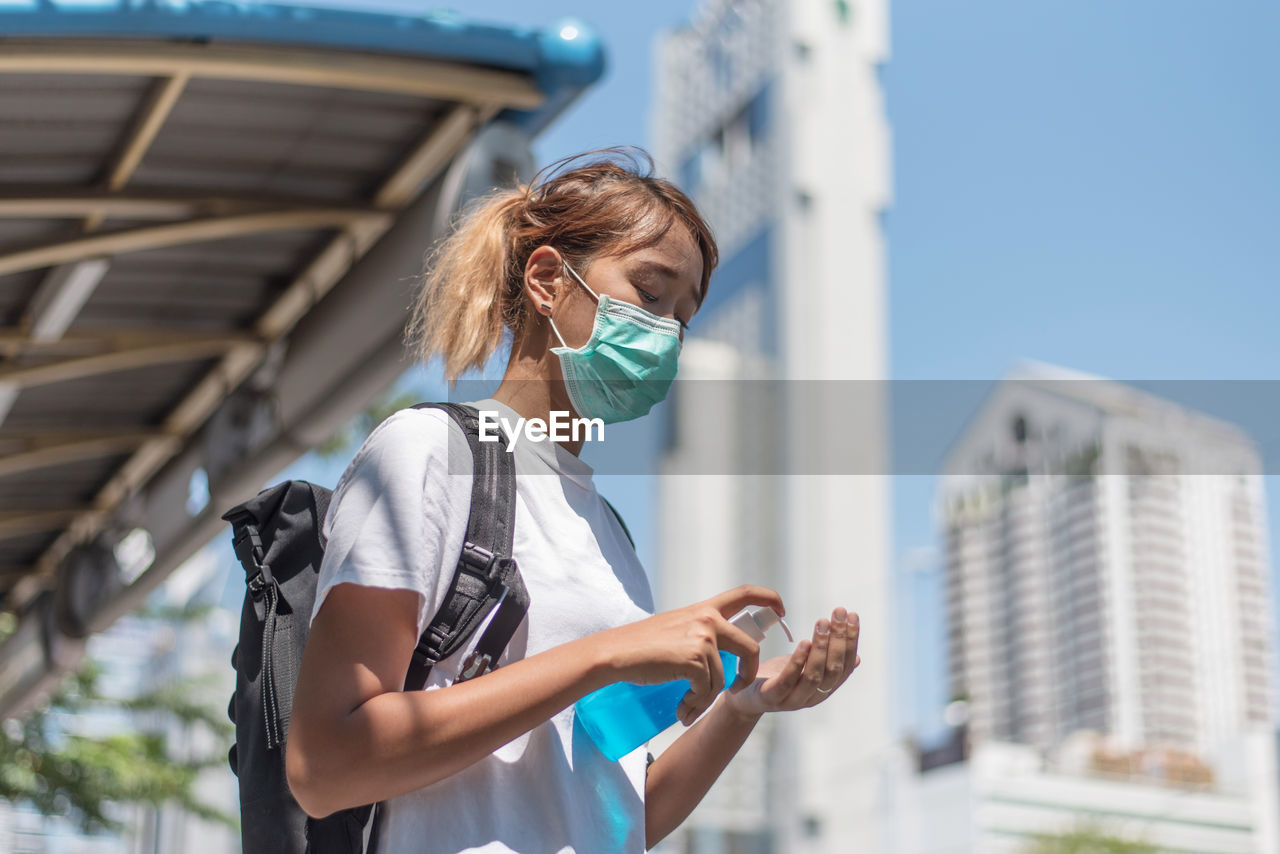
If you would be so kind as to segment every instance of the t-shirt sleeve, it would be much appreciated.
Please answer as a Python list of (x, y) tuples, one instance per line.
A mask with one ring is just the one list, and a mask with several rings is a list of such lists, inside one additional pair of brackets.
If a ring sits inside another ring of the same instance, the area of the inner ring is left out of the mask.
[(336, 486), (324, 527), (327, 543), (319, 574), (313, 619), (329, 592), (337, 584), (350, 583), (379, 588), (411, 590), (419, 594), (418, 633), (419, 637), (447, 592), (466, 531), (472, 479), (469, 455), (463, 458), (467, 446), (461, 429), (440, 409), (399, 410), (379, 425), (363, 444)]

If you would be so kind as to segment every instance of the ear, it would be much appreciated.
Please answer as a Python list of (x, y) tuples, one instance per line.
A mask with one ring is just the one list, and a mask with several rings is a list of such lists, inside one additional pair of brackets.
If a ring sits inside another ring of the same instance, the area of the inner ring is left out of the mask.
[(563, 282), (563, 264), (560, 254), (552, 247), (544, 245), (534, 250), (527, 261), (524, 273), (524, 294), (532, 303), (534, 312), (538, 314), (548, 314), (549, 310), (541, 307), (554, 305), (555, 295)]

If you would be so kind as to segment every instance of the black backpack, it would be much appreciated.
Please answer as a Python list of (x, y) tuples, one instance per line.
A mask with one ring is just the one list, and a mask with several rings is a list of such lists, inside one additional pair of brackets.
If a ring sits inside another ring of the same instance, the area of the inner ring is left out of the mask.
[[(245, 569), (247, 585), (238, 643), (232, 657), (238, 680), (227, 712), (236, 726), (236, 741), (228, 756), (239, 779), (243, 852), (249, 854), (359, 854), (373, 805), (342, 810), (319, 820), (308, 817), (292, 796), (285, 775), (284, 750), (298, 669), (308, 630), (324, 543), (320, 530), (331, 500), (331, 491), (304, 481), (288, 481), (269, 488), (222, 515), (232, 526), (236, 554)], [(515, 480), (512, 456), (504, 450), (507, 442), (480, 442), (476, 409), (450, 402), (415, 406), (442, 409), (463, 428), (473, 458), (474, 476), (466, 538), (448, 594), (414, 649), (404, 690), (422, 689), (432, 666), (459, 650), (497, 603), (499, 607), (456, 681), (482, 675), (498, 659), (527, 611), (530, 599), (511, 553), (515, 511)]]

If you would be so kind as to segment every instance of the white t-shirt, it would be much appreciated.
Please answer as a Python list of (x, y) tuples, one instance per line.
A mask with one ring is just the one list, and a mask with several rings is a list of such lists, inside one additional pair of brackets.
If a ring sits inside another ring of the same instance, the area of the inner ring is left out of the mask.
[[(647, 752), (641, 747), (618, 762), (608, 761), (576, 722), (572, 706), (452, 777), (386, 802), (379, 846), (383, 854), (437, 854), (478, 851), (594, 854), (644, 851), (644, 783)], [(328, 540), (320, 572), (313, 619), (333, 585), (346, 582), (375, 587), (413, 590), (419, 593), (419, 636), (446, 596), (466, 530), (472, 481), (471, 462), (461, 429), (438, 408), (396, 412), (373, 431), (338, 482), (324, 527)], [(591, 467), (553, 442), (522, 439), (514, 450), (517, 483), (513, 554), (530, 595), (529, 612), (498, 662), (499, 666), (598, 631), (641, 619), (653, 613), (652, 593), (642, 567), (624, 532), (594, 487)], [(426, 691), (449, 684), (483, 632), (483, 624), (460, 651), (433, 668)], [(473, 404), (514, 420), (517, 414), (499, 402), (488, 400)]]

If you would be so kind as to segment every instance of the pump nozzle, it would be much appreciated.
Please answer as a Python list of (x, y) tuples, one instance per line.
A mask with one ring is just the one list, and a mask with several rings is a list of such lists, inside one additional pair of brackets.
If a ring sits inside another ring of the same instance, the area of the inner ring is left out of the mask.
[(731, 624), (745, 632), (758, 642), (764, 641), (766, 631), (776, 623), (781, 625), (789, 641), (794, 642), (791, 631), (785, 621), (771, 607), (765, 606), (752, 607), (746, 608), (730, 620)]

